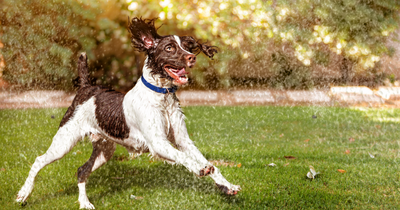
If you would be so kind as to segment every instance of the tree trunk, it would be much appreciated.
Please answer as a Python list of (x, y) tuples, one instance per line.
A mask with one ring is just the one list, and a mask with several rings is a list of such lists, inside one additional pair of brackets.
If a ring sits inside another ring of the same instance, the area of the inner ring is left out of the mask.
[(347, 58), (343, 57), (343, 58), (340, 65), (341, 75), (341, 83), (346, 84), (350, 83), (352, 81), (354, 74), (353, 70), (354, 62), (351, 60)]

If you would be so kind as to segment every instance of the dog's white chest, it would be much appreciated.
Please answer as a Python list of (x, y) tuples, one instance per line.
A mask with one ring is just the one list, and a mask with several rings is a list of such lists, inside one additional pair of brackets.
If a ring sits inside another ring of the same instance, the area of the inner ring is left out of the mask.
[[(170, 133), (171, 125), (171, 116), (176, 112), (180, 112), (179, 102), (177, 100), (175, 95), (171, 93), (165, 94), (157, 93), (147, 88), (139, 81), (134, 88), (126, 94), (123, 104), (124, 113), (128, 124), (131, 128), (130, 136), (128, 141), (132, 141), (132, 145), (136, 139), (142, 139), (144, 133), (148, 132), (161, 133), (166, 136)], [(146, 121), (150, 125), (154, 124), (160, 126), (152, 126), (145, 130), (140, 127), (142, 121)], [(136, 142), (140, 144), (143, 142)]]

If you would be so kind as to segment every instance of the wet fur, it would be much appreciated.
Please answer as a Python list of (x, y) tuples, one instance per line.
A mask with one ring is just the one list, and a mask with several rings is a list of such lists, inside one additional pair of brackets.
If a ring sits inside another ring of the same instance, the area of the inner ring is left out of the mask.
[[(185, 123), (185, 117), (181, 109), (175, 93), (169, 93), (165, 94), (156, 92), (150, 89), (140, 79), (132, 90), (125, 94), (104, 87), (91, 85), (90, 81), (86, 54), (82, 53), (78, 60), (79, 86), (76, 96), (64, 116), (49, 148), (44, 155), (37, 157), (23, 186), (17, 196), (17, 202), (25, 202), (33, 190), (35, 178), (39, 171), (47, 165), (63, 157), (85, 136), (89, 135), (92, 142), (93, 150), (92, 154), (88, 161), (77, 170), (80, 208), (94, 209), (94, 205), (89, 200), (86, 193), (86, 183), (89, 176), (92, 172), (106, 163), (112, 157), (117, 143), (126, 148), (130, 154), (140, 154), (150, 152), (153, 157), (161, 158), (172, 164), (180, 164), (198, 176), (210, 176), (222, 192), (233, 196), (240, 190), (240, 186), (229, 183), (222, 175), (219, 169), (206, 160), (189, 137)], [(148, 19), (134, 18), (129, 23), (129, 29), (133, 46), (139, 50), (147, 54), (142, 77), (152, 85), (162, 88), (170, 88), (174, 86), (172, 78), (164, 70), (166, 65), (170, 65), (190, 67), (194, 65), (195, 59), (194, 53), (202, 52), (212, 59), (216, 51), (215, 47), (200, 43), (193, 38), (186, 36), (180, 37), (172, 35), (166, 36), (158, 35), (154, 23), (155, 19)], [(175, 51), (167, 52), (164, 46), (174, 46)]]

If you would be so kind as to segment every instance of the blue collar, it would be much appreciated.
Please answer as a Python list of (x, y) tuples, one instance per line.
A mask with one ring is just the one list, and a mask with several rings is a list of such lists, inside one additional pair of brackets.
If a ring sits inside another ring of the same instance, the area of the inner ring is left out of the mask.
[(177, 91), (177, 87), (167, 88), (161, 88), (153, 85), (146, 81), (144, 77), (142, 75), (141, 79), (144, 85), (150, 89), (156, 92), (164, 94), (171, 93), (175, 93)]

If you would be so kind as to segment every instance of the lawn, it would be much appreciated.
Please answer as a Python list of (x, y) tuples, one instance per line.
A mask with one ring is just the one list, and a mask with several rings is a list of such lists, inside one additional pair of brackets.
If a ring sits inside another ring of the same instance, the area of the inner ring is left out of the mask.
[[(181, 166), (174, 166), (152, 159), (145, 155), (133, 160), (129, 160), (127, 151), (122, 147), (118, 147), (112, 160), (91, 175), (87, 187), (88, 197), (97, 209), (303, 209), (341, 209), (345, 208), (366, 209), (394, 209), (399, 207), (400, 191), (400, 168), (398, 163), (400, 154), (400, 110), (392, 109), (381, 109), (321, 107), (268, 107), (184, 107), (188, 130), (192, 139), (207, 159), (218, 161), (223, 164), (218, 166), (229, 181), (242, 186), (242, 191), (237, 195), (232, 197), (221, 194), (210, 178), (198, 178)], [(91, 143), (86, 140), (80, 142), (67, 156), (43, 169), (37, 177), (35, 188), (26, 206), (20, 207), (14, 202), (16, 195), (26, 178), (31, 165), (37, 156), (46, 151), (66, 109), (31, 109), (27, 110), (0, 110), (0, 206), (4, 209), (78, 209), (78, 191), (75, 173), (78, 167), (88, 159), (91, 153)], [(306, 177), (310, 164), (320, 173), (313, 181)], [(275, 168), (267, 165), (271, 163), (276, 163)]]

